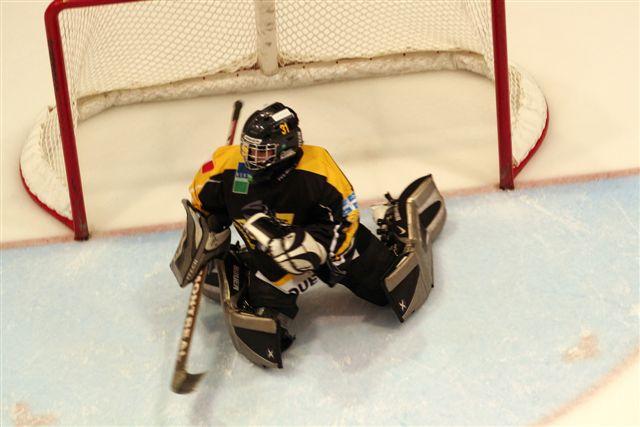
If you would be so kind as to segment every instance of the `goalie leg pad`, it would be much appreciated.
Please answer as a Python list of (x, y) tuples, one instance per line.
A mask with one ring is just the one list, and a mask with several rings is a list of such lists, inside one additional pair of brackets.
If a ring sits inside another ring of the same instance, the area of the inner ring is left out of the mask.
[[(250, 273), (234, 256), (228, 256), (225, 261), (214, 259), (218, 273), (221, 303), (223, 307), (225, 320), (232, 342), (237, 351), (254, 364), (269, 368), (283, 368), (282, 357), (283, 346), (291, 343), (285, 338), (287, 334), (278, 317), (273, 310), (261, 310), (262, 316), (248, 311), (248, 307), (239, 307), (243, 302), (246, 287), (249, 283)], [(236, 291), (232, 292), (235, 287)]]
[[(248, 288), (249, 278), (248, 269), (245, 263), (241, 259), (240, 250), (239, 246), (235, 246), (227, 252), (224, 258), (220, 257), (225, 260), (224, 265), (228, 276), (232, 281), (230, 285), (230, 292), (232, 296), (237, 294), (241, 289), (245, 290)], [(213, 258), (207, 265), (207, 274), (204, 278), (202, 286), (202, 294), (214, 302), (220, 303), (220, 283), (221, 279), (217, 264)], [(233, 265), (237, 265), (241, 266), (245, 266), (245, 270), (234, 270)]]
[(220, 298), (220, 294), (219, 279), (217, 271), (214, 270), (209, 272), (205, 278), (202, 285), (202, 292), (205, 297), (214, 302), (219, 302)]
[(225, 306), (225, 315), (230, 336), (236, 350), (254, 364), (268, 368), (282, 368), (282, 349), (281, 347), (283, 330), (275, 319), (268, 317), (257, 316), (257, 315), (236, 310), (226, 310), (227, 306)]
[[(207, 298), (212, 301), (216, 303), (220, 303), (220, 279), (218, 271), (216, 265), (215, 260), (211, 260), (207, 265), (207, 269), (208, 273), (204, 278), (202, 285), (202, 294)], [(238, 291), (231, 286), (231, 291), (232, 295)], [(232, 251), (228, 253), (228, 256), (234, 256), (234, 253)], [(235, 286), (239, 289), (239, 284)]]
[(402, 256), (399, 261), (384, 279), (384, 289), (391, 306), (400, 322), (404, 322), (412, 313), (425, 303), (433, 286), (433, 274), (431, 252), (426, 255), (429, 259), (425, 259), (425, 254), (420, 254), (417, 252), (409, 252)]
[(186, 198), (182, 202), (187, 214), (187, 222), (177, 249), (170, 266), (181, 288), (194, 280), (196, 276), (206, 263), (215, 257), (224, 255), (229, 248), (230, 244), (231, 233), (228, 228), (223, 230), (216, 224), (213, 216), (206, 216), (195, 208)]
[(393, 201), (391, 208), (391, 215), (386, 215), (388, 221), (382, 221), (387, 227), (387, 236), (395, 248), (401, 250), (399, 260), (386, 276), (384, 280), (384, 288), (391, 305), (399, 320), (403, 322), (417, 309), (424, 304), (433, 286), (433, 266), (432, 243), (442, 229), (446, 218), (446, 212), (444, 201), (431, 176), (427, 175), (416, 180), (405, 189), (398, 200)]
[(414, 246), (420, 241), (434, 241), (441, 231), (446, 220), (446, 210), (444, 200), (436, 186), (431, 175), (427, 175), (412, 182), (402, 193), (398, 199), (394, 199), (387, 194), (389, 201), (386, 205), (373, 206), (374, 216), (379, 227), (377, 231), (383, 242), (399, 255), (405, 252), (405, 245)]
[[(416, 180), (405, 189), (398, 200), (400, 213), (401, 218), (408, 223), (409, 239), (414, 241), (423, 236), (421, 230), (426, 229), (430, 242), (434, 242), (442, 229), (446, 220), (446, 209), (443, 197), (437, 188), (431, 175), (427, 175)], [(411, 235), (412, 230), (416, 235)]]

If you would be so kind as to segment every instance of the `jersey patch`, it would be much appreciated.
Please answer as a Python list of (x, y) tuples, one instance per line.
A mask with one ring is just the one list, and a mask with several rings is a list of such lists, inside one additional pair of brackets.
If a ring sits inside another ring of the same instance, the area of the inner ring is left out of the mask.
[(252, 180), (252, 176), (245, 164), (241, 162), (238, 166), (236, 170), (232, 188), (232, 193), (243, 194), (248, 194), (250, 184)]
[(202, 165), (201, 172), (204, 174), (214, 169), (214, 165), (213, 161), (210, 161)]
[(358, 210), (358, 205), (356, 197), (354, 192), (351, 193), (351, 194), (344, 199), (343, 200), (342, 205), (342, 209), (343, 217), (347, 217), (351, 212)]

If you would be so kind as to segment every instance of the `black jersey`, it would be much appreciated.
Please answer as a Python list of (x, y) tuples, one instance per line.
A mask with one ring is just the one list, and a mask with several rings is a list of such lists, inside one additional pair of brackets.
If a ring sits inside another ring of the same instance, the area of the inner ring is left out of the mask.
[(359, 220), (359, 212), (355, 194), (352, 186), (326, 150), (321, 147), (302, 145), (302, 154), (297, 164), (284, 178), (276, 180), (265, 180), (253, 179), (251, 172), (244, 165), (239, 146), (227, 146), (217, 149), (212, 156), (212, 160), (204, 164), (196, 175), (190, 188), (193, 206), (213, 215), (225, 226), (233, 224), (250, 247), (252, 242), (244, 233), (242, 226), (244, 219), (241, 211), (244, 206), (255, 201), (260, 201), (272, 211), (276, 217), (292, 225), (301, 227), (326, 248), (330, 259), (337, 260), (352, 247)]

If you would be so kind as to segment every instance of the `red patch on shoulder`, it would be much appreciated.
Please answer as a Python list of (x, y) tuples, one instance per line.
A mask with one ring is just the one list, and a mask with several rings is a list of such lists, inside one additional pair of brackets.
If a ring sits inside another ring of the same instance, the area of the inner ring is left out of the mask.
[(203, 165), (201, 169), (202, 173), (206, 173), (214, 169), (214, 165), (213, 161), (209, 161)]

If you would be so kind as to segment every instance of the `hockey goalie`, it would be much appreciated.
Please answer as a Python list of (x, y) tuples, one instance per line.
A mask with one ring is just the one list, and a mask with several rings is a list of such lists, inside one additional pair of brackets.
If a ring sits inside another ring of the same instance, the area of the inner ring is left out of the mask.
[[(230, 335), (237, 350), (251, 361), (261, 366), (282, 368), (282, 353), (295, 341), (290, 325), (298, 312), (297, 299), (320, 281), (329, 286), (342, 285), (359, 297), (379, 306), (390, 306), (401, 323), (425, 302), (433, 285), (432, 244), (444, 225), (446, 214), (444, 202), (430, 174), (416, 179), (396, 199), (387, 194), (387, 203), (375, 208), (377, 229), (375, 234), (360, 223), (360, 213), (353, 187), (325, 149), (304, 144), (298, 117), (294, 110), (280, 103), (275, 103), (251, 114), (242, 128), (241, 145), (220, 147), (198, 171), (190, 188), (191, 202), (183, 201), (187, 212), (187, 226), (172, 262), (172, 269), (181, 287), (192, 282), (198, 274), (204, 274), (203, 295), (221, 302)], [(232, 224), (238, 232), (244, 244), (230, 245)]]

